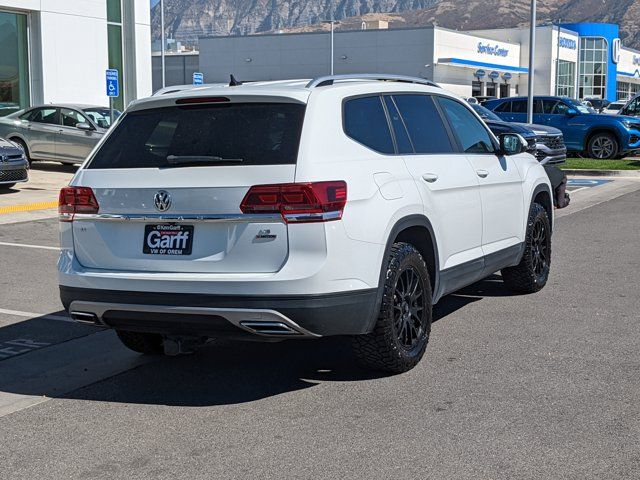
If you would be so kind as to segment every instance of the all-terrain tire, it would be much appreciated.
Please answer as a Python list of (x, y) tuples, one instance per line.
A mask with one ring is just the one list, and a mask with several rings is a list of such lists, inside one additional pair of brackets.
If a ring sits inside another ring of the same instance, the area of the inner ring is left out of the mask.
[(392, 246), (387, 265), (381, 307), (374, 329), (370, 334), (353, 336), (353, 348), (359, 362), (367, 368), (395, 373), (403, 373), (415, 367), (423, 356), (427, 346), (431, 329), (432, 313), (432, 293), (428, 270), (423, 258), (413, 245), (406, 243), (397, 243)]
[(161, 335), (152, 333), (145, 333), (117, 330), (117, 334), (122, 343), (129, 349), (139, 353), (150, 355), (158, 355), (163, 354), (164, 350), (163, 345), (163, 339)]
[(527, 224), (524, 255), (517, 266), (505, 268), (501, 271), (504, 284), (513, 292), (526, 294), (540, 291), (546, 284), (549, 278), (551, 259), (551, 227), (549, 217), (543, 206), (537, 203), (532, 203)]

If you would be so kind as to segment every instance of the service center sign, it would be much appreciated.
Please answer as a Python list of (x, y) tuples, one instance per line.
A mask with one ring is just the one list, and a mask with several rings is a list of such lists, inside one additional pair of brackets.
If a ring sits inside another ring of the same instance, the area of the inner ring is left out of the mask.
[(509, 53), (509, 50), (502, 47), (498, 45), (484, 44), (481, 42), (479, 42), (477, 48), (477, 52), (481, 54), (492, 55), (502, 57), (507, 57)]

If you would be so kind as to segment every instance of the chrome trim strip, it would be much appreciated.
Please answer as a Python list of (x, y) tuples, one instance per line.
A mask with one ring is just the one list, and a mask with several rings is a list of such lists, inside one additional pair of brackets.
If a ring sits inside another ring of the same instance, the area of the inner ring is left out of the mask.
[(100, 325), (104, 325), (103, 318), (106, 311), (128, 311), (150, 313), (159, 313), (195, 315), (213, 315), (222, 317), (237, 327), (256, 335), (267, 337), (291, 337), (292, 333), (282, 332), (264, 334), (242, 324), (247, 321), (251, 326), (262, 322), (266, 327), (275, 323), (283, 324), (297, 333), (296, 338), (306, 337), (315, 338), (321, 336), (303, 328), (281, 313), (274, 310), (261, 309), (191, 307), (136, 304), (122, 304), (81, 301), (73, 301), (69, 307), (69, 311), (79, 314), (95, 314)]
[(161, 223), (159, 222), (180, 223), (223, 223), (227, 222), (240, 223), (284, 223), (282, 216), (274, 214), (228, 214), (206, 215), (194, 215), (190, 214), (180, 215), (146, 214), (74, 214), (73, 221), (88, 221), (92, 222), (103, 221)]
[(342, 211), (332, 211), (334, 212), (318, 213), (290, 214), (284, 213), (284, 217), (288, 223), (306, 222), (315, 221), (322, 221), (339, 220), (342, 215)]

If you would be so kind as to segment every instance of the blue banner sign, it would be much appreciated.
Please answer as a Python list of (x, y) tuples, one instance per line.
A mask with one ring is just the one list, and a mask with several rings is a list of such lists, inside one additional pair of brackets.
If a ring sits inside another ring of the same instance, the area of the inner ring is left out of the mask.
[(198, 72), (194, 72), (193, 75), (193, 85), (203, 85), (204, 81), (204, 77), (203, 73)]
[(114, 69), (107, 69), (106, 72), (106, 93), (108, 97), (119, 97), (119, 77), (118, 70)]
[(509, 53), (509, 49), (502, 48), (498, 45), (483, 44), (482, 42), (478, 42), (478, 53), (504, 57), (508, 56)]

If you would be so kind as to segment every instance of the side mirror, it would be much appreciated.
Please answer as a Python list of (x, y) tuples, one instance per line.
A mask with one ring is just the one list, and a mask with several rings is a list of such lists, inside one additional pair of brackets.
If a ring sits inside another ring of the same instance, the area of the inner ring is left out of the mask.
[(575, 109), (571, 108), (567, 110), (566, 113), (567, 116), (572, 117), (577, 116), (579, 112)]
[(81, 122), (81, 123), (76, 124), (76, 128), (82, 130), (86, 131), (90, 131), (93, 130), (93, 127), (89, 124), (85, 122)]
[(528, 145), (527, 141), (519, 134), (510, 133), (507, 133), (499, 135), (500, 147), (500, 154), (510, 156), (519, 154), (527, 151)]

